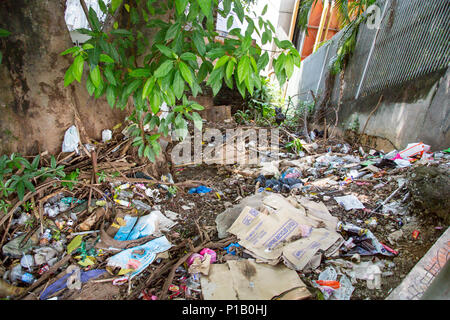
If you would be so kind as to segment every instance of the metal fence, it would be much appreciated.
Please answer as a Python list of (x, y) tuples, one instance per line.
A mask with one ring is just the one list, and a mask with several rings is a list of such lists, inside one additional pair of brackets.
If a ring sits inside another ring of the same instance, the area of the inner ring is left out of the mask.
[[(377, 4), (381, 10), (381, 23), (379, 29), (369, 28), (366, 24), (362, 24), (359, 31), (356, 48), (346, 69), (344, 100), (351, 100), (370, 95), (449, 67), (450, 59), (450, 0), (379, 0)], [(341, 31), (323, 47), (303, 61), (302, 71), (299, 89), (300, 97), (304, 100), (311, 99), (307, 92), (311, 90), (316, 94), (320, 94), (324, 89), (326, 72), (322, 69), (328, 67), (338, 48), (337, 44), (344, 31)]]
[[(450, 0), (388, 0), (379, 2), (379, 6), (384, 9), (380, 30), (374, 40), (374, 46), (367, 59), (367, 68), (360, 83), (359, 88), (355, 97), (362, 96), (378, 92), (386, 88), (400, 84), (439, 70), (448, 67), (450, 60)], [(361, 38), (375, 38), (370, 34), (374, 31), (363, 27), (360, 34)]]

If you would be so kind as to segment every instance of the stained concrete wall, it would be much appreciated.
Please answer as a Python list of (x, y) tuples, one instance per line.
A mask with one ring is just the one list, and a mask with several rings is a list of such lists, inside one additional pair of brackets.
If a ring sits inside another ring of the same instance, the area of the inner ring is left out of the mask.
[[(375, 108), (382, 94), (384, 99), (377, 110), (370, 118), (364, 133), (373, 136), (383, 138), (389, 141), (390, 146), (383, 150), (404, 148), (408, 143), (421, 141), (431, 146), (433, 150), (441, 150), (450, 146), (450, 135), (449, 131), (450, 121), (449, 115), (450, 111), (450, 68), (443, 68), (420, 77), (388, 87), (371, 94), (356, 95), (377, 29), (369, 30), (365, 25), (361, 25), (361, 30), (358, 35), (356, 48), (347, 65), (342, 83), (339, 75), (334, 76), (331, 99), (327, 112), (328, 123), (335, 123), (335, 110), (340, 105), (338, 115), (338, 125), (341, 133), (350, 128), (354, 120), (358, 120), (360, 134), (371, 113)], [(326, 90), (326, 80), (329, 74), (329, 67), (336, 54), (339, 41), (345, 31), (341, 30), (337, 35), (302, 62), (302, 66), (294, 75), (298, 82), (290, 82), (288, 91), (290, 95), (296, 94), (299, 101), (312, 101), (311, 91), (317, 96), (321, 97)], [(390, 69), (397, 66), (391, 61), (385, 61)]]

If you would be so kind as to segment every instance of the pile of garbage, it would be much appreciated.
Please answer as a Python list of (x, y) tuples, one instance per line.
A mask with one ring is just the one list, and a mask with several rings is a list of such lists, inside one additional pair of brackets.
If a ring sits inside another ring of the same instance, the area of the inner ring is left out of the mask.
[[(450, 150), (432, 153), (429, 146), (422, 143), (413, 143), (403, 150), (386, 153), (382, 151), (356, 149), (345, 143), (328, 146), (326, 152), (318, 153), (317, 143), (301, 156), (290, 154), (277, 160), (267, 159), (256, 168), (226, 169), (235, 177), (249, 176), (254, 189), (250, 192), (239, 186), (239, 198), (224, 199), (229, 194), (201, 181), (175, 182), (170, 172), (158, 180), (146, 174), (144, 168), (126, 159), (126, 152), (131, 143), (130, 138), (112, 139), (111, 131), (103, 133), (103, 142), (93, 146), (81, 146), (76, 130), (68, 131), (63, 150), (73, 154), (60, 161), (72, 170), (79, 170), (79, 183), (70, 189), (59, 184), (48, 184), (18, 202), (0, 221), (5, 231), (1, 243), (0, 296), (18, 299), (65, 299), (75, 292), (81, 294), (88, 284), (118, 289), (114, 292), (130, 299), (156, 300), (161, 299), (215, 300), (220, 299), (308, 299), (316, 297), (312, 289), (319, 291), (323, 299), (350, 300), (358, 282), (364, 282), (369, 290), (380, 290), (384, 277), (392, 277), (395, 264), (392, 259), (400, 254), (396, 242), (411, 230), (414, 238), (420, 237), (420, 231), (401, 228), (408, 222), (406, 201), (410, 195), (407, 173), (416, 166), (430, 166), (449, 171)], [(215, 206), (215, 224), (213, 235), (180, 211), (193, 212), (199, 199), (220, 201), (231, 200), (221, 213)], [(354, 190), (366, 188), (376, 192), (389, 186), (389, 193), (384, 198), (368, 201)], [(175, 228), (188, 222), (197, 224), (198, 237), (186, 238)], [(387, 219), (393, 227), (388, 237), (379, 238), (379, 219)], [(96, 157), (87, 156), (93, 149)], [(27, 209), (30, 198), (34, 205)]]

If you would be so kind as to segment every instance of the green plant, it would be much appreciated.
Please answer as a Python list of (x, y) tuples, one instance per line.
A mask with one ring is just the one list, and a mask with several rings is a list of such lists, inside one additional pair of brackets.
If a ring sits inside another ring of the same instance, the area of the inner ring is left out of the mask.
[(359, 132), (360, 125), (359, 121), (359, 117), (357, 116), (355, 116), (353, 122), (349, 125), (349, 129), (354, 132), (357, 133)]
[(238, 110), (234, 115), (235, 121), (239, 124), (244, 124), (248, 122), (251, 118), (252, 117), (251, 112), (249, 109), (245, 110), (246, 111)]
[(102, 170), (102, 171), (95, 174), (99, 177), (98, 179), (99, 183), (101, 183), (106, 180), (107, 176), (107, 174)]
[(175, 186), (169, 186), (168, 189), (168, 191), (171, 196), (175, 196), (177, 192), (177, 187)]
[(33, 216), (29, 216), (31, 217), (27, 219), (25, 223), (25, 228), (28, 230), (33, 228), (34, 224), (35, 220), (34, 222), (34, 218)]
[(58, 166), (54, 157), (51, 158), (51, 167), (39, 167), (40, 163), (40, 155), (36, 156), (31, 163), (19, 154), (14, 153), (9, 156), (3, 155), (0, 159), (0, 189), (1, 193), (0, 196), (6, 198), (13, 194), (17, 194), (20, 200), (22, 200), (27, 189), (32, 192), (36, 191), (33, 182), (40, 180), (44, 180), (47, 178), (52, 178), (57, 177), (64, 178), (65, 174), (63, 170), (65, 166)]
[(74, 171), (73, 171), (66, 176), (65, 179), (66, 180), (75, 181), (73, 182), (62, 182), (61, 185), (68, 188), (69, 190), (73, 190), (76, 180), (77, 182), (80, 171), (78, 168)]
[(8, 212), (8, 208), (12, 206), (4, 200), (0, 200), (0, 211), (2, 211), (6, 214)]
[[(269, 21), (263, 18), (268, 9), (266, 4), (261, 14), (253, 13), (254, 17), (247, 16), (240, 0), (222, 0), (222, 9), (218, 8), (219, 0), (197, 0), (137, 1), (128, 1), (124, 6), (129, 15), (124, 17), (121, 29), (118, 22), (114, 22), (114, 29), (110, 31), (103, 29), (93, 9), (89, 9), (88, 18), (93, 30), (81, 29), (77, 31), (92, 37), (80, 47), (76, 46), (65, 50), (62, 55), (72, 54), (73, 62), (66, 72), (64, 82), (66, 87), (75, 81), (81, 82), (84, 73), (88, 75), (85, 81), (88, 92), (96, 98), (106, 96), (109, 105), (123, 110), (132, 99), (132, 111), (128, 118), (132, 123), (131, 134), (133, 138), (133, 146), (138, 147), (138, 155), (146, 157), (152, 162), (161, 151), (159, 140), (161, 135), (168, 136), (170, 124), (181, 139), (187, 135), (187, 121), (192, 121), (197, 128), (202, 129), (202, 118), (197, 112), (204, 107), (187, 98), (191, 95), (195, 97), (202, 92), (200, 85), (206, 78), (206, 84), (211, 87), (214, 95), (218, 93), (224, 83), (230, 88), (236, 87), (244, 99), (247, 91), (251, 95), (262, 86), (261, 71), (265, 69), (270, 59), (268, 52), (264, 52), (259, 45), (253, 43), (254, 32), (261, 38), (263, 44), (274, 41), (279, 50), (273, 60), (274, 69), (278, 81), (282, 86), (292, 74), (295, 65), (300, 66), (300, 55), (290, 41), (274, 38), (275, 28)], [(236, 16), (242, 24), (245, 20), (248, 26), (243, 35), (238, 27), (228, 31), (230, 36), (222, 42), (216, 41), (214, 13), (227, 17), (228, 30), (232, 25)], [(111, 1), (111, 7), (101, 6), (102, 12), (113, 15), (123, 0)], [(157, 116), (164, 101), (169, 108), (168, 115), (163, 119)], [(170, 22), (165, 22), (157, 17), (166, 13), (170, 13)], [(148, 124), (150, 130), (158, 128), (157, 134), (149, 134), (142, 129)], [(144, 33), (151, 29), (155, 35), (150, 43)], [(83, 73), (86, 64), (89, 72)]]
[(26, 201), (22, 206), (24, 211), (28, 212), (32, 210), (33, 209), (34, 209), (33, 203), (30, 201)]
[(303, 146), (300, 139), (299, 138), (295, 138), (286, 144), (285, 146), (288, 150), (292, 150), (297, 153), (298, 153), (301, 151), (303, 151)]
[[(0, 37), (6, 37), (10, 35), (12, 33), (4, 29), (0, 28)], [(0, 64), (1, 64), (3, 56), (2, 52), (0, 50)]]

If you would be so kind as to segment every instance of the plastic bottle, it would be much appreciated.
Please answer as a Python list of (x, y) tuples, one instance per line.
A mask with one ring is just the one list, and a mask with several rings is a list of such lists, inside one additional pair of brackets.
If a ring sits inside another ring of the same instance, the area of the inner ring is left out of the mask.
[(151, 211), (152, 209), (152, 207), (139, 200), (132, 200), (132, 202), (137, 209), (140, 210), (147, 211)]

